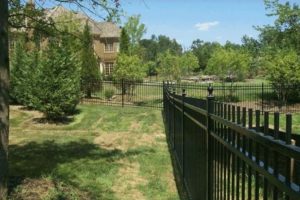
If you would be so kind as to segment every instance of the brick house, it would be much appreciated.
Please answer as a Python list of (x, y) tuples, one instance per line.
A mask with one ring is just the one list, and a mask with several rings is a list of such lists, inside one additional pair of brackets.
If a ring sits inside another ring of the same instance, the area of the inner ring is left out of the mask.
[(99, 63), (99, 68), (102, 74), (106, 75), (110, 75), (113, 71), (119, 49), (120, 36), (121, 32), (121, 28), (115, 24), (111, 22), (98, 22), (93, 20), (86, 15), (80, 12), (71, 11), (67, 9), (62, 6), (56, 6), (56, 7), (49, 9), (45, 11), (47, 17), (51, 18), (55, 21), (61, 16), (68, 15), (72, 17), (72, 20), (76, 20), (80, 25), (82, 29), (87, 21), (90, 27), (91, 33), (93, 35), (94, 43), (93, 41), (94, 51)]
[[(93, 20), (83, 13), (71, 11), (67, 9), (62, 6), (57, 6), (49, 9), (45, 9), (45, 14), (46, 18), (53, 19), (55, 23), (69, 23), (70, 21), (75, 22), (79, 27), (81, 31), (87, 22), (90, 27), (91, 33), (93, 37), (93, 44), (94, 52), (99, 64), (99, 68), (102, 74), (106, 76), (112, 74), (113, 70), (119, 50), (119, 45), (121, 32), (121, 28), (115, 24), (111, 22), (98, 22)], [(22, 29), (10, 29), (10, 50), (13, 49), (14, 45), (15, 38), (21, 33), (25, 33), (25, 31), (30, 38), (33, 33), (33, 29), (20, 28)], [(35, 5), (34, 0), (28, 0), (27, 5), (29, 8), (34, 9)], [(26, 18), (24, 23), (28, 23)]]

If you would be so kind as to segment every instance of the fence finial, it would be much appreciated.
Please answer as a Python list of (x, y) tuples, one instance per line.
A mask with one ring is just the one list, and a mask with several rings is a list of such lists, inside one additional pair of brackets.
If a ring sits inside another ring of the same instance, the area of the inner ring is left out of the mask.
[(207, 89), (208, 93), (208, 96), (211, 97), (213, 96), (213, 88), (211, 84), (210, 83)]

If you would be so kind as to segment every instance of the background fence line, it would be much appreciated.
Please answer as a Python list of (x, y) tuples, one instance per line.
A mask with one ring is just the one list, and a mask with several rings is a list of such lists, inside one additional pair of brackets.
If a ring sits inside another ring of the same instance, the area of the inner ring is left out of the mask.
[[(300, 199), (300, 147), (292, 144), (292, 114), (286, 114), (286, 132), (279, 132), (279, 123), (280, 115), (278, 111), (271, 115), (268, 111), (264, 111), (262, 116), (262, 111), (215, 101), (212, 88), (209, 89), (209, 96), (205, 99), (199, 99), (186, 96), (186, 92), (184, 89), (181, 95), (177, 95), (175, 90), (171, 84), (165, 84), (163, 93), (164, 97), (163, 105), (164, 109), (164, 116), (170, 150), (175, 159), (175, 165), (179, 170), (181, 179), (189, 198), (197, 200), (202, 199), (250, 199), (285, 199), (296, 200)], [(271, 118), (274, 122), (274, 127), (270, 127)], [(260, 121), (263, 116), (263, 123)]]
[[(270, 84), (263, 83), (261, 84), (215, 83), (213, 86), (215, 99), (219, 101), (228, 103), (232, 105), (261, 110), (261, 111), (278, 112), (284, 113), (291, 112), (300, 112), (300, 86), (294, 85), (284, 87), (276, 89)], [(82, 103), (87, 103), (112, 105), (153, 107), (156, 108), (162, 108), (163, 94), (163, 83), (159, 82), (146, 82), (124, 81), (97, 81), (90, 81), (92, 91), (92, 94), (90, 98), (83, 96), (81, 100)], [(176, 92), (180, 92), (184, 88), (189, 97), (200, 98), (206, 98), (208, 84), (196, 83), (179, 83), (169, 82), (169, 84)]]

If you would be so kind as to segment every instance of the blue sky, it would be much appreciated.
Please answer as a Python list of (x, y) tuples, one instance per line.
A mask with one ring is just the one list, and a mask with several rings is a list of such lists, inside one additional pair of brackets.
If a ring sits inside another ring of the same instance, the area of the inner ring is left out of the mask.
[(200, 39), (206, 41), (217, 41), (224, 44), (228, 40), (232, 42), (239, 43), (241, 42), (241, 37), (246, 34), (253, 37), (257, 38), (258, 34), (253, 27), (255, 24), (260, 26), (273, 23), (274, 19), (266, 16), (266, 12), (263, 0), (122, 0), (122, 6), (127, 15), (141, 14), (141, 21), (147, 26), (147, 32), (144, 38), (149, 38), (153, 34), (158, 35), (163, 34), (175, 39), (185, 47), (183, 48), (189, 48), (193, 40)]
[[(241, 39), (244, 34), (252, 37), (257, 38), (258, 32), (252, 26), (261, 26), (274, 23), (274, 18), (266, 16), (266, 12), (264, 2), (263, 0), (120, 0), (121, 5), (126, 15), (127, 16), (141, 14), (141, 22), (145, 24), (147, 28), (147, 32), (143, 38), (150, 38), (152, 34), (158, 35), (161, 34), (166, 35), (177, 40), (185, 49), (189, 48), (195, 39), (200, 39), (206, 41), (216, 41), (224, 44), (227, 40), (236, 43), (241, 43)], [(52, 0), (35, 0), (41, 3), (46, 7), (53, 7)], [(292, 3), (299, 3), (300, 0), (288, 0)], [(281, 3), (289, 1), (287, 0), (280, 0)], [(66, 8), (73, 8), (72, 6)]]

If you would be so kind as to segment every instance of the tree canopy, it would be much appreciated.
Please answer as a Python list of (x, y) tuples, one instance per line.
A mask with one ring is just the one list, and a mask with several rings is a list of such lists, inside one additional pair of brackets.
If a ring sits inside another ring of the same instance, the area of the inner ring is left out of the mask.
[(247, 76), (247, 74), (249, 70), (250, 56), (246, 53), (239, 52), (238, 50), (220, 48), (214, 52), (211, 57), (209, 61), (207, 66), (206, 71), (209, 74), (217, 75), (221, 80), (227, 80), (225, 79), (234, 80), (244, 80)]

